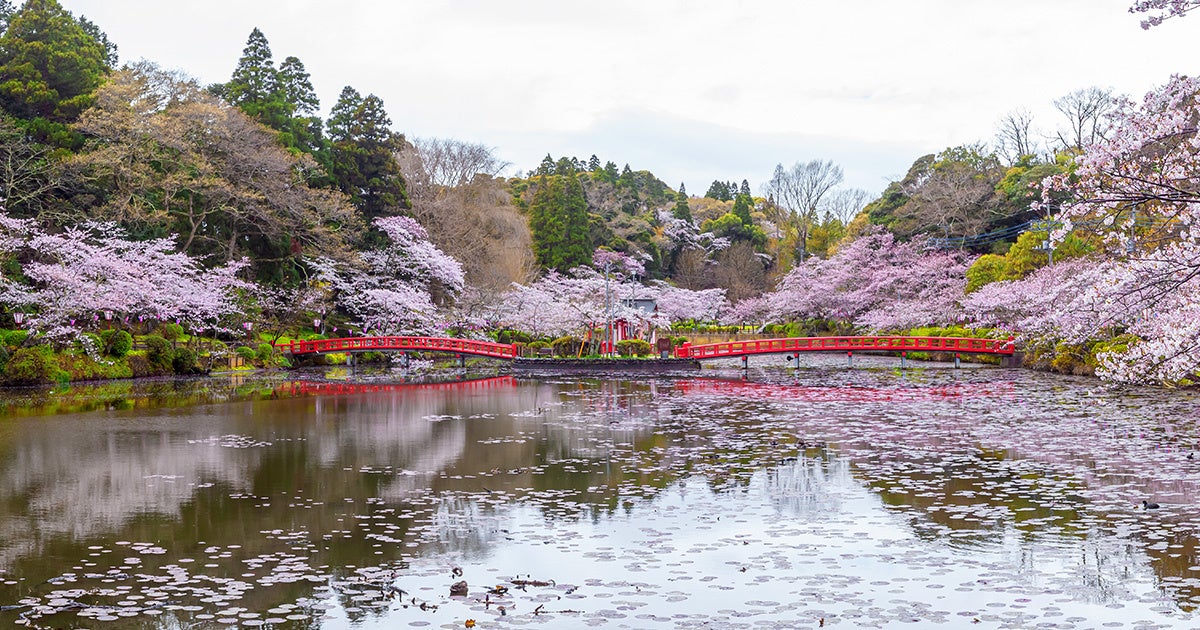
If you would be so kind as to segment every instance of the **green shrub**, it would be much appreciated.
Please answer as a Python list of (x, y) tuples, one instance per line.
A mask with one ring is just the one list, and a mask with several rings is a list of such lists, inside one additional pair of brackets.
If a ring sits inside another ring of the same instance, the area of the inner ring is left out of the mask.
[(131, 334), (124, 330), (117, 330), (115, 331), (104, 331), (113, 333), (106, 342), (105, 353), (110, 356), (118, 358), (123, 358), (132, 350), (133, 344), (133, 338)]
[(4, 378), (6, 383), (16, 385), (30, 385), (50, 382), (54, 372), (49, 354), (41, 346), (31, 348), (21, 348), (14, 352), (4, 367)]
[(276, 352), (274, 347), (271, 343), (259, 343), (257, 347), (256, 358), (264, 365), (268, 365)]
[(532, 341), (533, 337), (527, 333), (519, 331), (518, 330), (501, 330), (496, 333), (496, 339), (497, 343), (505, 344), (518, 343), (528, 343)]
[(565, 336), (554, 340), (551, 344), (554, 350), (554, 354), (559, 357), (574, 357), (578, 355), (583, 341), (573, 336)]
[(76, 343), (81, 351), (89, 354), (93, 353), (102, 354), (104, 345), (100, 337), (96, 334), (89, 332), (85, 332), (77, 338)]
[(197, 365), (198, 356), (194, 350), (184, 347), (175, 349), (172, 365), (173, 369), (176, 374), (185, 375), (199, 373), (200, 371)]
[(238, 356), (247, 361), (254, 361), (256, 358), (256, 354), (254, 350), (246, 346), (240, 346), (234, 351)]
[(638, 339), (620, 340), (616, 345), (618, 353), (622, 356), (635, 356), (642, 357), (651, 355), (654, 349), (649, 342)]
[(166, 374), (174, 371), (174, 349), (170, 342), (160, 335), (150, 335), (143, 337), (142, 341), (146, 348), (146, 356), (151, 370), (158, 374)]
[(167, 323), (162, 326), (161, 336), (166, 340), (170, 342), (174, 342), (184, 336), (184, 329), (179, 323)]
[(672, 336), (670, 338), (673, 347), (678, 347), (684, 344), (689, 342), (688, 338), (684, 336)]
[(9, 330), (11, 331), (4, 331), (3, 344), (11, 348), (15, 348), (24, 344), (28, 337), (28, 331), (24, 330)]

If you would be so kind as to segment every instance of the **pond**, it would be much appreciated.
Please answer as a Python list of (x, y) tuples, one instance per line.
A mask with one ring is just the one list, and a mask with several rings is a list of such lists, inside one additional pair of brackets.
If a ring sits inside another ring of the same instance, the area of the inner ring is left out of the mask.
[(1197, 485), (1200, 481), (1200, 412), (1192, 392), (1107, 388), (1097, 381), (998, 368), (925, 364), (900, 371), (897, 359), (856, 357), (853, 369), (833, 357), (806, 359), (804, 368), (711, 369), (674, 377), (525, 379), (506, 376), (436, 383), (399, 382), (397, 375), (309, 374), (236, 382), (221, 380), (77, 386), (62, 392), (7, 391), (0, 421), (0, 626), (60, 627), (489, 628), (536, 626), (551, 628), (844, 628), (943, 627), (999, 628), (1194, 627), (1200, 624)]

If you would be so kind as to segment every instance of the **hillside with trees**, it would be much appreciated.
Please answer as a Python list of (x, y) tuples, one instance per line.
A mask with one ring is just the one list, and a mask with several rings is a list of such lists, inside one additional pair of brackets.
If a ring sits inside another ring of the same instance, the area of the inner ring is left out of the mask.
[[(546, 157), (537, 165), (507, 165), (487, 146), (460, 139), (408, 137), (370, 86), (344, 86), (325, 117), (306, 64), (291, 54), (277, 62), (266, 33), (254, 28), (226, 82), (210, 85), (148, 61), (120, 64), (117, 47), (98, 25), (50, 0), (28, 0), (18, 8), (0, 2), (0, 260), (3, 321), (22, 333), (4, 337), (0, 364), (22, 352), (21, 368), (5, 371), (9, 383), (45, 379), (31, 348), (79, 352), (102, 366), (113, 321), (145, 335), (172, 325), (190, 336), (235, 346), (299, 334), (432, 332), (498, 337), (551, 335), (590, 339), (614, 308), (645, 336), (697, 322), (783, 326), (813, 334), (969, 324), (1020, 337), (1036, 358), (1057, 369), (1092, 372), (1123, 380), (1186, 384), (1196, 381), (1200, 354), (1195, 347), (1195, 223), (1197, 84), (1177, 76), (1138, 102), (1097, 87), (1068, 93), (1052, 103), (1061, 116), (1049, 125), (1018, 109), (997, 122), (996, 138), (917, 157), (905, 175), (877, 196), (846, 186), (840, 165), (814, 158), (712, 182), (700, 197), (613, 157)], [(1193, 9), (1195, 4), (1151, 0), (1133, 5), (1150, 26)], [(659, 305), (652, 316), (627, 307), (638, 300)], [(244, 350), (266, 361), (270, 345)]]

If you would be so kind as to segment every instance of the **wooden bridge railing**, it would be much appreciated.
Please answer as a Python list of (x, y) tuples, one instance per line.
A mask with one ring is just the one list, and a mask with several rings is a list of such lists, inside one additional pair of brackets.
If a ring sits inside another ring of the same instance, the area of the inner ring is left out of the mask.
[(297, 355), (336, 353), (352, 353), (374, 351), (409, 351), (442, 352), (480, 356), (503, 359), (514, 359), (517, 355), (516, 345), (466, 339), (427, 337), (399, 336), (377, 336), (375, 337), (357, 337), (304, 341), (295, 341), (285, 344), (276, 344), (276, 348), (282, 352)]
[(684, 344), (676, 349), (676, 357), (700, 360), (761, 354), (779, 353), (876, 351), (899, 352), (917, 351), (946, 352), (965, 354), (985, 354), (1012, 355), (1016, 349), (1013, 339), (995, 339), (943, 337), (883, 336), (845, 336), (841, 337), (803, 337), (724, 342), (698, 345)]

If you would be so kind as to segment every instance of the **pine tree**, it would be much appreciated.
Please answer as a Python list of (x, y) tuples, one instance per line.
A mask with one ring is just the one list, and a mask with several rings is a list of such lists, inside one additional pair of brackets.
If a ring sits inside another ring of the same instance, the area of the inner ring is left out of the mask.
[(275, 67), (269, 43), (260, 29), (254, 28), (249, 36), (245, 47), (229, 82), (221, 88), (220, 93), (226, 100), (266, 126), (281, 131), (287, 131), (292, 113), (281, 88), (279, 73)]
[(598, 158), (595, 154), (592, 154), (588, 162), (588, 171), (593, 173), (599, 171), (601, 168), (601, 164)]
[(539, 166), (535, 171), (535, 175), (552, 175), (556, 173), (556, 166), (555, 162), (551, 156), (548, 153), (543, 159)]
[(707, 191), (704, 197), (715, 199), (721, 201), (729, 201), (731, 198), (731, 192), (727, 183), (718, 180), (714, 180)]
[(40, 118), (57, 123), (71, 122), (92, 103), (92, 95), (110, 69), (106, 64), (107, 52), (103, 44), (90, 34), (55, 0), (28, 0), (21, 9), (11, 16), (8, 27), (0, 38), (0, 107), (10, 114), (27, 120)]
[(747, 180), (743, 179), (739, 191), (739, 195), (751, 196), (751, 192), (750, 187)]

